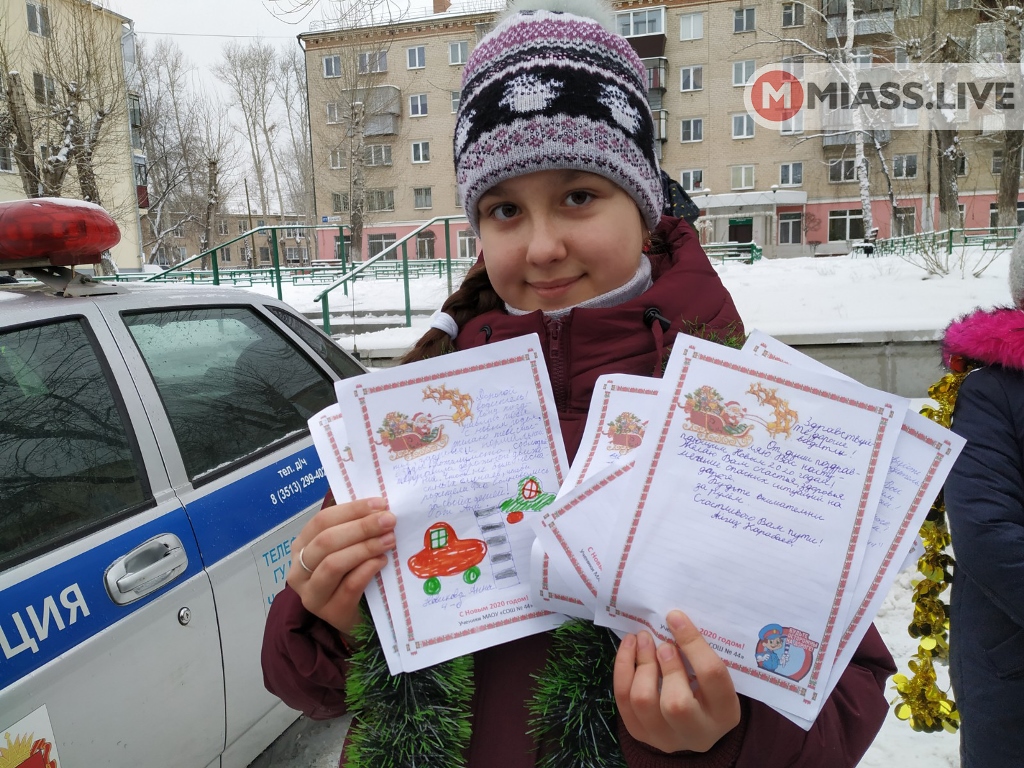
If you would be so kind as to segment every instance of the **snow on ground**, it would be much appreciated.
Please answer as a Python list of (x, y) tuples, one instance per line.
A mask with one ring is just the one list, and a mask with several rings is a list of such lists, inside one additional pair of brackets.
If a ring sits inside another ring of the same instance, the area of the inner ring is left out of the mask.
[[(747, 327), (780, 336), (817, 332), (838, 334), (845, 339), (854, 339), (860, 334), (883, 331), (915, 332), (926, 338), (935, 338), (952, 319), (979, 306), (986, 307), (1011, 304), (1007, 283), (1008, 253), (999, 255), (980, 277), (954, 275), (928, 278), (923, 270), (899, 258), (853, 259), (846, 257), (764, 260), (753, 265), (732, 262), (715, 266), (734, 298)], [(867, 768), (954, 768), (959, 765), (957, 736), (944, 733), (919, 734), (890, 714), (885, 725), (861, 765)], [(912, 572), (900, 575), (875, 620), (902, 673), (907, 671), (906, 662), (917, 648), (907, 632), (913, 606), (910, 600)], [(404, 311), (403, 285), (394, 281), (359, 281), (346, 298), (337, 290), (331, 297), (332, 312), (355, 307), (355, 311), (390, 310), (401, 317)], [(427, 316), (413, 317), (413, 327), (357, 335), (358, 348), (408, 348), (428, 326)], [(448, 291), (445, 279), (421, 278), (411, 285), (411, 305), (414, 310), (438, 309)], [(287, 286), (283, 298), (302, 312), (320, 312), (313, 299), (322, 287)], [(969, 250), (965, 260), (969, 268), (990, 255)], [(259, 286), (253, 290), (275, 296), (273, 287)], [(944, 667), (938, 669), (941, 686), (948, 682)], [(351, 336), (338, 339), (351, 349)], [(895, 700), (895, 691), (890, 685), (889, 700)]]

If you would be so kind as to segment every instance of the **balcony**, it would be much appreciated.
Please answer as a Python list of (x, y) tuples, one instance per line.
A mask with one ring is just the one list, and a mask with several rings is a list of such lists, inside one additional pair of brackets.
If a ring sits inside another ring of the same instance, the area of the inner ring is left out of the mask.
[[(895, 10), (884, 10), (872, 12), (856, 13), (854, 21), (854, 37), (878, 34), (894, 34), (895, 26)], [(847, 20), (845, 14), (827, 16), (826, 34), (828, 39), (832, 40), (846, 37)]]
[(668, 88), (667, 79), (667, 68), (668, 62), (666, 57), (658, 57), (643, 60), (647, 73), (647, 86), (648, 90), (657, 90), (664, 91)]

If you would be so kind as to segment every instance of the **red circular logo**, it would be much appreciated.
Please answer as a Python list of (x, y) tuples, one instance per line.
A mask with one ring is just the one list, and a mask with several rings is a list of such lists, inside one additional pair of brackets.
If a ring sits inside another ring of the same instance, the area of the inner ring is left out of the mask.
[(538, 482), (534, 479), (530, 478), (523, 484), (522, 493), (522, 498), (525, 500), (531, 500), (538, 497), (540, 493), (540, 487)]
[(805, 94), (803, 85), (794, 74), (781, 68), (776, 68), (762, 70), (751, 83), (749, 93), (750, 105), (756, 116), (767, 122), (781, 123), (795, 116), (804, 105)]

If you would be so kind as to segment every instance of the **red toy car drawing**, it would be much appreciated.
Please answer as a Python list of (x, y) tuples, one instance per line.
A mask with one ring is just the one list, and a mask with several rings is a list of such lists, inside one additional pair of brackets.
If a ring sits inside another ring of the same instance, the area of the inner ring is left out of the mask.
[(411, 572), (418, 577), (425, 580), (424, 591), (429, 595), (438, 594), (442, 588), (439, 577), (455, 575), (461, 572), (466, 583), (471, 584), (476, 582), (481, 572), (478, 565), (485, 557), (488, 545), (480, 539), (459, 539), (451, 525), (444, 522), (437, 522), (427, 528), (424, 534), (424, 549), (409, 558), (408, 565)]

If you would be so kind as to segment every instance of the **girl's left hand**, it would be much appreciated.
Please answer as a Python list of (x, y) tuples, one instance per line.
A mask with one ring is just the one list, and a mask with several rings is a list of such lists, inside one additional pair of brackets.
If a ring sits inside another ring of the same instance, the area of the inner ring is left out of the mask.
[[(723, 736), (739, 724), (741, 714), (740, 703), (725, 664), (707, 643), (692, 622), (681, 611), (671, 611), (666, 619), (677, 643), (664, 643), (658, 648), (648, 632), (627, 636), (620, 645), (614, 667), (614, 693), (619, 712), (628, 731), (636, 739), (664, 752), (670, 753), (683, 750), (706, 752)], [(693, 687), (679, 651), (684, 654), (696, 676)]]

